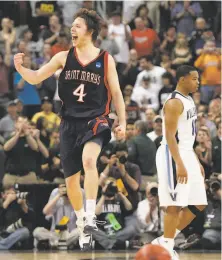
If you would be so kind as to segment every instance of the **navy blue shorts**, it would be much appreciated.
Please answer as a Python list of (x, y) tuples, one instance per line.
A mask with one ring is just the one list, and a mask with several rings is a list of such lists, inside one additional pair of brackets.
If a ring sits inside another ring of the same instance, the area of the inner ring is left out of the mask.
[(90, 120), (88, 119), (62, 118), (60, 126), (60, 154), (61, 162), (64, 172), (65, 178), (72, 176), (78, 172), (83, 169), (82, 156), (83, 149), (85, 144), (89, 141), (94, 141), (99, 144), (101, 144), (102, 148), (110, 141), (111, 137), (111, 131), (113, 120), (105, 116), (101, 116)]

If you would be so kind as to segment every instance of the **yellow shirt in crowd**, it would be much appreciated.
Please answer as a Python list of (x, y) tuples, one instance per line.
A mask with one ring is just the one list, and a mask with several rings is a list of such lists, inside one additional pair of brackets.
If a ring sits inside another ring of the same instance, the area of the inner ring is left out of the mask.
[(55, 128), (59, 126), (60, 124), (61, 119), (60, 119), (58, 115), (53, 112), (47, 113), (47, 114), (43, 111), (41, 112), (39, 112), (34, 115), (32, 119), (32, 122), (36, 123), (39, 118), (42, 117), (44, 118), (46, 122), (45, 121), (46, 125), (46, 129), (50, 131)]
[(204, 53), (200, 55), (195, 62), (194, 66), (202, 70), (201, 79), (201, 85), (210, 86), (216, 86), (221, 84), (221, 55)]

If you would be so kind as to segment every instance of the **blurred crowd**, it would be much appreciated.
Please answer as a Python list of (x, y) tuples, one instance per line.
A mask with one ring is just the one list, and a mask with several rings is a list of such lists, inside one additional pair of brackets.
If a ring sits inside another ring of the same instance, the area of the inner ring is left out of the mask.
[[(13, 54), (20, 52), (25, 53), (24, 64), (26, 68), (38, 69), (46, 63), (57, 53), (68, 49), (72, 46), (70, 34), (70, 29), (75, 12), (82, 7), (96, 10), (103, 19), (101, 31), (95, 45), (114, 56), (120, 83), (126, 107), (127, 124), (125, 141), (118, 140), (113, 132), (112, 140), (102, 152), (98, 162), (98, 167), (100, 178), (100, 188), (96, 213), (99, 221), (105, 223), (94, 237), (93, 247), (109, 249), (134, 248), (149, 242), (162, 232), (163, 209), (158, 207), (158, 188), (155, 159), (156, 152), (162, 140), (162, 125), (161, 110), (166, 99), (176, 86), (175, 73), (179, 65), (186, 64), (195, 66), (200, 74), (200, 88), (193, 96), (198, 111), (197, 128), (197, 135), (194, 149), (205, 170), (208, 199), (209, 204), (204, 214), (178, 237), (176, 247), (183, 249), (194, 248), (218, 249), (221, 241), (221, 57), (221, 2), (211, 1), (124, 1), (1, 1), (0, 6), (1, 29), (0, 34), (0, 182), (3, 186), (0, 205), (0, 249), (18, 248), (24, 246), (24, 241), (34, 238), (34, 246), (38, 248), (78, 248), (78, 233), (76, 229), (76, 218), (66, 193), (62, 168), (60, 164), (59, 135), (60, 118), (59, 113), (61, 102), (58, 96), (57, 84), (60, 71), (38, 85), (32, 85), (25, 81), (15, 69), (13, 63)], [(47, 219), (51, 222), (51, 228), (37, 227), (32, 222), (35, 211), (27, 192), (20, 192), (18, 188), (20, 184), (31, 185), (55, 184), (59, 186), (52, 191), (48, 202), (42, 210)], [(118, 122), (114, 109), (109, 116), (115, 119), (114, 128)], [(84, 171), (80, 181), (84, 183)]]

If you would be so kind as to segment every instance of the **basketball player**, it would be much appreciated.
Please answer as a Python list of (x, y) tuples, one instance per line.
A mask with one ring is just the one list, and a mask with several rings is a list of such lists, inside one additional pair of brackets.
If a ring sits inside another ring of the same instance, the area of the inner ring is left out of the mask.
[[(120, 88), (114, 60), (107, 52), (99, 49), (94, 46), (94, 42), (98, 36), (100, 24), (100, 19), (94, 10), (80, 9), (75, 16), (71, 31), (73, 46), (69, 51), (63, 51), (57, 54), (45, 65), (35, 72), (22, 66), (24, 55), (23, 53), (19, 53), (14, 56), (14, 62), (16, 70), (21, 74), (24, 79), (30, 83), (35, 85), (54, 74), (58, 69), (63, 68), (59, 78), (59, 96), (63, 103), (61, 111), (62, 120), (60, 127), (60, 144), (61, 162), (63, 167), (66, 180), (67, 192), (77, 217), (77, 225), (79, 229), (80, 237), (79, 241), (81, 249), (89, 249), (91, 244), (91, 232), (97, 229), (95, 215), (95, 211), (98, 186), (98, 174), (96, 166), (97, 159), (103, 146), (107, 144), (111, 137), (111, 131), (112, 121), (109, 117), (111, 97), (115, 106), (119, 121), (119, 125), (115, 128), (118, 138), (124, 138), (126, 125), (125, 116), (125, 106)], [(82, 194), (80, 186), (80, 173), (83, 168), (85, 172), (85, 179), (84, 186), (86, 198), (86, 212), (84, 211)]]
[(163, 121), (163, 141), (157, 152), (156, 159), (159, 183), (159, 191), (160, 206), (166, 208), (166, 212), (164, 218), (164, 236), (156, 239), (151, 243), (156, 244), (160, 244), (170, 251), (173, 260), (179, 259), (175, 251), (173, 251), (174, 243), (174, 237), (190, 223), (196, 216), (200, 214), (207, 204), (207, 201), (204, 182), (204, 171), (193, 149), (196, 133), (196, 124), (197, 114), (195, 105), (193, 100), (189, 94), (197, 91), (199, 84), (199, 75), (195, 68), (185, 65), (178, 68), (176, 74), (178, 82), (176, 89), (168, 98), (165, 103), (162, 111)]

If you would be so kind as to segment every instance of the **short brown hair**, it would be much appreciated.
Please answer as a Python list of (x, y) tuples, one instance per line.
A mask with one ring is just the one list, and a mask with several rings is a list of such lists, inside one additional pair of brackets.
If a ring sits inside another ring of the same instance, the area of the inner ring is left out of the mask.
[(96, 41), (97, 38), (101, 28), (101, 24), (102, 20), (98, 14), (93, 10), (89, 10), (84, 8), (82, 8), (74, 15), (74, 19), (78, 18), (79, 17), (85, 20), (88, 30), (88, 31), (92, 31), (92, 40), (95, 41)]

